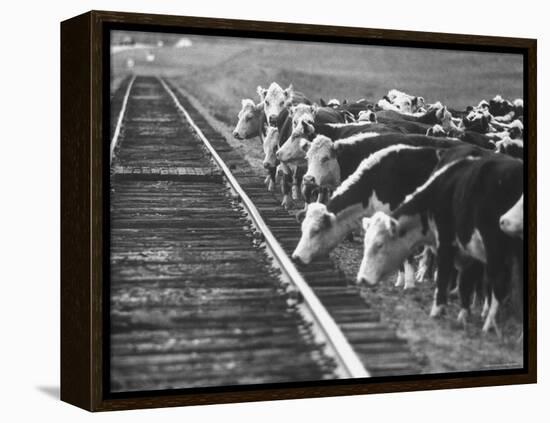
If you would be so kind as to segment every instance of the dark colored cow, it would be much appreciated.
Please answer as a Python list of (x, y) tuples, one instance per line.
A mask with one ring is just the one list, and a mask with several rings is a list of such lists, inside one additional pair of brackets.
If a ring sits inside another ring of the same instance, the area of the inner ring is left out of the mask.
[[(413, 249), (422, 244), (435, 245), (437, 249), (437, 285), (431, 315), (435, 317), (441, 314), (447, 302), (448, 286), (455, 266), (467, 270), (474, 259), (485, 264), (487, 291), (490, 304), (483, 330), (487, 332), (493, 327), (499, 333), (496, 318), (499, 304), (503, 301), (508, 291), (512, 264), (517, 262), (521, 253), (521, 243), (502, 232), (499, 226), (500, 217), (517, 202), (523, 191), (523, 161), (477, 149), (458, 148), (447, 151), (443, 156), (440, 166), (428, 180), (410, 196), (389, 216), (382, 213), (376, 215), (366, 223), (364, 255), (359, 278), (368, 283), (377, 283), (383, 275), (403, 262)], [(461, 284), (462, 309), (459, 317), (467, 315), (471, 302), (472, 284)]]

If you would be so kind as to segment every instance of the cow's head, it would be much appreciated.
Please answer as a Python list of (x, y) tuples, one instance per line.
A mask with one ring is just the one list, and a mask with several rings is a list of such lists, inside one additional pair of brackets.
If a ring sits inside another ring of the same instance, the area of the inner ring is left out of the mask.
[(308, 140), (314, 137), (315, 133), (315, 128), (313, 123), (316, 110), (315, 106), (300, 105), (290, 109), (293, 125), (292, 132), (290, 136), (277, 151), (276, 154), (277, 159), (283, 162), (300, 162), (305, 160), (305, 151), (301, 147), (301, 143), (303, 139)]
[[(318, 106), (314, 105), (299, 104), (290, 108), (289, 112), (292, 119), (292, 125), (293, 131), (300, 125), (307, 124), (309, 128), (306, 128), (306, 132), (312, 132), (315, 119), (315, 116), (318, 111)], [(298, 132), (303, 129), (298, 128)]]
[(436, 111), (436, 118), (442, 127), (447, 129), (453, 126), (452, 121), (452, 115), (448, 110), (446, 106), (442, 106), (441, 108)]
[(335, 143), (327, 137), (319, 134), (312, 142), (302, 138), (300, 148), (305, 152), (308, 165), (307, 171), (303, 178), (304, 183), (313, 184), (324, 187), (335, 187), (339, 185), (341, 181), (340, 168), (337, 158)]
[(501, 230), (509, 235), (519, 237), (523, 239), (523, 194), (518, 201), (509, 211), (502, 215), (499, 222)]
[(447, 133), (441, 125), (437, 124), (432, 127), (428, 129), (426, 134), (427, 136), (440, 137), (447, 137)]
[(412, 98), (412, 111), (413, 113), (418, 112), (425, 108), (425, 100), (423, 97), (419, 96), (416, 96)]
[(523, 99), (519, 98), (517, 99), (515, 99), (513, 103), (514, 109), (514, 117), (517, 118), (521, 117), (523, 116), (524, 104)]
[(237, 139), (248, 139), (259, 135), (260, 131), (261, 114), (263, 109), (262, 103), (257, 105), (250, 99), (243, 99), (241, 103), (242, 104), (241, 109), (238, 114), (238, 122), (232, 134)]
[[(477, 109), (482, 110), (489, 110), (489, 103), (488, 101), (483, 99), (483, 100), (480, 101), (477, 107)], [(471, 109), (470, 110), (471, 112)]]
[(269, 169), (275, 168), (277, 164), (275, 153), (278, 148), (279, 138), (279, 132), (278, 128), (274, 127), (268, 127), (266, 134), (263, 141), (264, 158), (263, 163), (264, 168)]
[(489, 130), (489, 125), (491, 117), (488, 111), (484, 111), (477, 109), (473, 109), (462, 119), (462, 123), (463, 127), (469, 130), (484, 134)]
[(513, 105), (510, 101), (503, 99), (501, 95), (496, 95), (493, 99), (489, 101), (489, 105), (488, 109), (490, 114), (494, 116), (503, 116), (509, 113), (515, 109)]
[(409, 114), (413, 113), (412, 97), (408, 96), (399, 96), (394, 99), (392, 103), (393, 105), (397, 106), (399, 110), (403, 113)]
[(340, 243), (345, 236), (342, 226), (336, 224), (336, 218), (334, 214), (329, 212), (324, 204), (320, 203), (310, 203), (307, 207), (304, 219), (301, 224), (302, 234), (298, 244), (292, 255), (293, 259), (302, 263), (308, 264), (316, 258), (321, 257), (327, 254)]
[(277, 124), (277, 119), (282, 110), (290, 105), (293, 97), (293, 89), (292, 85), (285, 89), (279, 86), (277, 83), (273, 82), (268, 89), (263, 88), (260, 86), (257, 87), (257, 92), (264, 106), (264, 112), (269, 125), (274, 126)]
[(523, 124), (519, 119), (515, 119), (509, 126), (508, 132), (509, 132), (511, 138), (515, 140), (523, 139)]
[(377, 212), (370, 218), (363, 218), (362, 222), (364, 231), (364, 248), (362, 261), (357, 276), (357, 282), (372, 285), (378, 284), (383, 279), (392, 272), (396, 271), (406, 258), (410, 255), (412, 247), (415, 243), (415, 237), (418, 236), (415, 219), (405, 224), (382, 212)]
[(358, 117), (358, 121), (363, 121), (367, 122), (376, 123), (377, 122), (377, 118), (375, 112), (369, 109), (370, 110), (363, 110), (359, 112)]

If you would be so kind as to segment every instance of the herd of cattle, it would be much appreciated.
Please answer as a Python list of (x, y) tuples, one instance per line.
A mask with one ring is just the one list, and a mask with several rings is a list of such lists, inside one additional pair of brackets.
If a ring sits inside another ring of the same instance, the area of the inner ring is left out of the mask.
[[(451, 110), (439, 102), (429, 104), (422, 98), (391, 89), (377, 104), (363, 99), (352, 102), (333, 100), (312, 104), (302, 93), (272, 83), (268, 89), (258, 87), (259, 102), (244, 98), (233, 135), (237, 139), (260, 138), (265, 155), (263, 165), (267, 172), (266, 183), (271, 191), (280, 183), (283, 196), (282, 206), (288, 208), (301, 197), (305, 202), (305, 209), (298, 212), (302, 231), (301, 238), (292, 256), (294, 260), (307, 265), (315, 259), (325, 256), (341, 242), (358, 231), (364, 234), (364, 251), (356, 282), (374, 285), (399, 269), (396, 284), (409, 288), (419, 281), (434, 278), (436, 284), (431, 316), (436, 318), (444, 312), (451, 289), (458, 294), (460, 305), (459, 321), (465, 325), (474, 301), (482, 302), (483, 332), (494, 330), (500, 336), (496, 318), (499, 305), (508, 297), (513, 285), (523, 283), (523, 101), (518, 99), (512, 102), (499, 96), (462, 111)], [(420, 259), (417, 264), (414, 257), (420, 252)]]

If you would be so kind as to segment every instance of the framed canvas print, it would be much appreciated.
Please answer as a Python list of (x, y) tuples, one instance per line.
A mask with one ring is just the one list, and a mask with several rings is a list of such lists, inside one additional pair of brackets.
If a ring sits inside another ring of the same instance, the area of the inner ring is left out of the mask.
[(528, 383), (536, 380), (536, 40), (92, 11), (61, 23), (61, 192), (62, 196), (61, 365), (61, 399), (91, 411)]

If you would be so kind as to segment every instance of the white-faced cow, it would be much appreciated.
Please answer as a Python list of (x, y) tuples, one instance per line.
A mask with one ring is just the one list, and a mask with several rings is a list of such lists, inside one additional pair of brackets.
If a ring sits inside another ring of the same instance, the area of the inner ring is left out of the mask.
[[(437, 249), (437, 275), (434, 302), (430, 316), (437, 317), (443, 312), (447, 301), (448, 288), (454, 266), (471, 269), (472, 263), (484, 263), (490, 306), (483, 328), (484, 333), (493, 328), (499, 333), (496, 318), (498, 307), (506, 295), (512, 263), (517, 260), (518, 246), (516, 241), (502, 232), (499, 226), (500, 217), (520, 198), (523, 187), (523, 161), (487, 152), (477, 149), (473, 156), (471, 149), (452, 149), (445, 153), (438, 168), (431, 177), (390, 214), (378, 213), (372, 219), (364, 221), (365, 235), (363, 260), (357, 277), (360, 281), (372, 284), (378, 283), (385, 275), (394, 270), (420, 245), (434, 245)], [(472, 284), (460, 283), (461, 308), (459, 319), (463, 320), (469, 312), (473, 291)]]
[(258, 136), (263, 142), (263, 136), (265, 133), (265, 122), (266, 122), (262, 104), (255, 104), (252, 99), (243, 99), (241, 103), (241, 109), (238, 114), (238, 121), (235, 128), (232, 133), (234, 138), (239, 139), (249, 139)]
[(285, 89), (275, 82), (273, 82), (267, 89), (257, 86), (257, 92), (263, 105), (264, 113), (268, 124), (272, 126), (276, 126), (278, 121), (278, 117), (283, 110), (293, 105), (300, 104), (310, 104), (310, 101), (301, 93), (294, 90), (292, 84)]
[(383, 110), (391, 110), (410, 115), (419, 111), (425, 104), (424, 98), (410, 95), (396, 89), (392, 89), (379, 101), (378, 106)]
[(523, 193), (520, 198), (516, 204), (509, 210), (501, 216), (500, 221), (500, 227), (503, 231), (509, 235), (517, 237), (523, 240), (523, 211), (524, 207), (523, 200)]

